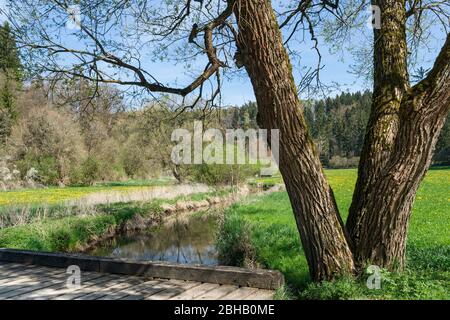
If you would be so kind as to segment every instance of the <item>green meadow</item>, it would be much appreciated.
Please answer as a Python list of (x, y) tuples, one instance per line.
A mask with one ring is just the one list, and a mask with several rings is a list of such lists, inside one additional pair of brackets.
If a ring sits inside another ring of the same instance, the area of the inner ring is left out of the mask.
[[(418, 191), (409, 228), (407, 247), (407, 269), (402, 273), (395, 273), (382, 270), (382, 286), (380, 290), (369, 290), (366, 285), (368, 274), (363, 274), (356, 278), (345, 278), (332, 282), (312, 283), (308, 273), (308, 267), (301, 246), (291, 207), (286, 192), (275, 192), (262, 195), (254, 195), (225, 209), (217, 241), (220, 259), (224, 264), (240, 266), (261, 267), (279, 270), (285, 275), (287, 285), (277, 292), (277, 297), (281, 299), (450, 299), (450, 167), (442, 167), (429, 170)], [(18, 248), (35, 250), (75, 252), (93, 239), (100, 238), (114, 228), (138, 215), (145, 217), (153, 216), (158, 219), (161, 212), (161, 199), (144, 202), (112, 203), (87, 207), (67, 206), (64, 202), (80, 199), (89, 194), (105, 192), (130, 192), (155, 186), (168, 185), (171, 181), (129, 181), (86, 187), (31, 189), (6, 192), (0, 192), (0, 216), (5, 214), (8, 207), (27, 208), (30, 222), (0, 229), (0, 247)], [(345, 220), (350, 205), (357, 172), (353, 169), (325, 170), (327, 177), (335, 193), (341, 214)], [(222, 196), (228, 192), (222, 190), (209, 193), (197, 193), (164, 201), (164, 203), (174, 203), (178, 200), (200, 200), (213, 196)], [(253, 180), (249, 183), (268, 187), (282, 182), (281, 176)], [(43, 217), (38, 209), (33, 211), (33, 207), (49, 206)]]
[[(303, 254), (291, 207), (286, 192), (278, 192), (250, 198), (246, 202), (233, 205), (226, 213), (218, 243), (222, 259), (236, 265), (241, 265), (245, 262), (283, 271), (287, 282), (286, 290), (279, 293), (280, 298), (330, 299), (450, 299), (450, 168), (430, 169), (421, 185), (416, 198), (408, 234), (407, 250), (408, 266), (403, 274), (392, 273), (382, 270), (382, 290), (368, 290), (365, 284), (368, 275), (363, 275), (358, 279), (342, 279), (332, 283), (328, 282), (314, 284), (310, 281), (306, 259)], [(352, 169), (326, 170), (326, 175), (335, 193), (341, 214), (345, 220), (351, 202), (353, 189), (356, 179), (356, 170)]]

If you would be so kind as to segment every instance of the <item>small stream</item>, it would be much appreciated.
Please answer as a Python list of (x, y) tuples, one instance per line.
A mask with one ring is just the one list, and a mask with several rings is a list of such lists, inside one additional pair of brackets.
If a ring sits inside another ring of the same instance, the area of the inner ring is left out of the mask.
[(165, 261), (184, 264), (200, 264), (213, 266), (218, 264), (215, 242), (218, 223), (215, 216), (208, 214), (201, 215), (181, 216), (174, 217), (160, 226), (150, 228), (137, 234), (125, 235), (120, 235), (104, 242), (94, 249), (87, 253), (91, 255), (122, 258), (144, 261)]

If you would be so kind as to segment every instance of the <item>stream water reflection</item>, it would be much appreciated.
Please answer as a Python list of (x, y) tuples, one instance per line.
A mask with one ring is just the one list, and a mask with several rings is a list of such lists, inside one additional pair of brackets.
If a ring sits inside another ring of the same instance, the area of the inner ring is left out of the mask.
[(151, 228), (138, 234), (126, 235), (121, 235), (106, 241), (96, 248), (88, 253), (91, 255), (124, 258), (143, 261), (166, 261), (185, 264), (193, 264), (214, 265), (218, 264), (215, 242), (217, 227), (217, 219), (211, 215), (201, 215), (188, 218), (176, 218), (160, 226)]

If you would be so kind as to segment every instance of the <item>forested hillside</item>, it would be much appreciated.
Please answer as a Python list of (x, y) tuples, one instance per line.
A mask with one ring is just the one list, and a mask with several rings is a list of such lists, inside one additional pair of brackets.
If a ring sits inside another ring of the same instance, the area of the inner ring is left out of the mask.
[[(324, 165), (330, 167), (356, 167), (358, 163), (359, 157), (363, 144), (367, 121), (370, 115), (371, 99), (371, 92), (367, 90), (368, 91), (351, 93), (345, 92), (332, 98), (328, 98), (315, 101), (304, 101), (305, 117), (311, 134), (321, 155), (321, 159)], [(256, 103), (252, 102), (242, 105), (244, 106), (230, 108), (227, 125), (230, 127), (253, 128), (257, 127), (256, 121), (257, 111)], [(446, 164), (450, 163), (450, 120), (448, 114), (446, 123), (443, 129), (436, 147), (434, 162), (437, 164)]]
[(363, 144), (366, 125), (370, 114), (371, 94), (368, 90), (364, 92), (348, 93), (344, 93), (333, 98), (306, 103), (305, 108), (305, 115), (311, 133), (320, 153), (323, 164), (332, 167), (350, 167), (357, 166), (358, 160)]

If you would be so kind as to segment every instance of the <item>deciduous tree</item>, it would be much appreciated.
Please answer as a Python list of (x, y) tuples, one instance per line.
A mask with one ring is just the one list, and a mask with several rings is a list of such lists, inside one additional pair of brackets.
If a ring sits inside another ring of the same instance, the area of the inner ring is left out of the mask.
[[(407, 226), (417, 188), (428, 167), (437, 138), (449, 108), (450, 90), (450, 44), (449, 35), (432, 69), (424, 80), (413, 86), (408, 83), (406, 27), (408, 19), (432, 10), (439, 17), (448, 17), (447, 4), (430, 6), (425, 1), (373, 0), (381, 8), (381, 29), (374, 31), (374, 91), (372, 109), (364, 145), (355, 195), (346, 228), (341, 218), (331, 189), (324, 175), (318, 154), (305, 122), (298, 90), (310, 90), (322, 66), (315, 28), (323, 16), (339, 16), (344, 23), (351, 23), (351, 16), (342, 13), (341, 3), (327, 0), (305, 0), (295, 1), (276, 11), (270, 0), (184, 1), (173, 6), (172, 1), (78, 1), (84, 16), (78, 29), (72, 32), (61, 30), (66, 21), (69, 4), (63, 0), (34, 2), (9, 0), (12, 20), (22, 45), (28, 49), (40, 74), (54, 75), (58, 78), (77, 77), (96, 82), (111, 83), (141, 89), (148, 93), (161, 93), (182, 96), (185, 109), (203, 100), (205, 107), (214, 105), (220, 95), (221, 77), (235, 59), (236, 67), (243, 67), (251, 80), (258, 105), (258, 125), (265, 129), (280, 129), (280, 154), (279, 167), (289, 195), (312, 278), (316, 280), (329, 279), (341, 274), (353, 272), (367, 260), (387, 268), (403, 265)], [(144, 68), (141, 50), (151, 47), (155, 56), (181, 54), (181, 60), (190, 60), (203, 54), (206, 66), (190, 83), (180, 87), (166, 85), (157, 80), (151, 69)], [(301, 30), (306, 31), (318, 53), (319, 61), (317, 67), (304, 73), (299, 86), (294, 82), (291, 60), (295, 55), (289, 42)], [(78, 46), (73, 46), (65, 37), (76, 39)], [(209, 99), (202, 99), (207, 90), (212, 92)], [(165, 50), (175, 44), (177, 50)]]

